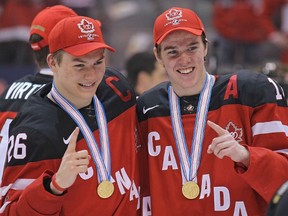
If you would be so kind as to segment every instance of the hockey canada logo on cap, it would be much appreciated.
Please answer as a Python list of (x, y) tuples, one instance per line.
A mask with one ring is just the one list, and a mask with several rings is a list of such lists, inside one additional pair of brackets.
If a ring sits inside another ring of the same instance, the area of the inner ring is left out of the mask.
[(165, 16), (168, 22), (164, 25), (166, 26), (170, 24), (174, 25), (172, 26), (180, 24), (182, 22), (187, 22), (187, 19), (183, 19), (182, 16), (183, 18), (182, 14), (182, 10), (172, 9), (167, 13), (166, 12)]
[(165, 16), (166, 16), (167, 20), (171, 20), (178, 19), (182, 17), (182, 11), (180, 10), (175, 9), (171, 9)]
[(96, 39), (93, 37), (98, 37), (100, 36), (96, 34), (92, 34), (95, 30), (93, 23), (88, 21), (89, 20), (84, 19), (83, 18), (79, 24), (78, 22), (78, 27), (81, 31), (81, 32), (85, 34), (86, 35), (80, 35), (79, 38), (85, 38), (86, 36), (87, 40), (92, 40)]
[(89, 20), (83, 19), (82, 19), (80, 23), (79, 22), (78, 26), (81, 31), (81, 32), (86, 34), (91, 33), (95, 31), (93, 23), (88, 21)]

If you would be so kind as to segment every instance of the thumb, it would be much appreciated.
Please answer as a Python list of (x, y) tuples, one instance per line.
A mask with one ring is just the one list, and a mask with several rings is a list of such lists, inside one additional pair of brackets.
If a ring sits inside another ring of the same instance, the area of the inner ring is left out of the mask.
[(77, 139), (79, 133), (79, 129), (77, 126), (72, 133), (72, 135), (68, 146), (65, 153), (71, 153), (76, 151), (76, 147)]
[(230, 133), (218, 125), (213, 122), (212, 122), (208, 120), (207, 123), (219, 136), (224, 135), (228, 133)]

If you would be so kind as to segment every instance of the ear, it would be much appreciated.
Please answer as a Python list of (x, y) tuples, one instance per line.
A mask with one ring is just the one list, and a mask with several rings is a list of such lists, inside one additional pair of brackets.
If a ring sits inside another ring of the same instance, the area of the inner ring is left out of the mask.
[(208, 50), (208, 44), (210, 43), (207, 42), (205, 47), (204, 56), (207, 56)]
[(46, 60), (48, 65), (53, 72), (54, 72), (58, 71), (56, 69), (57, 63), (55, 59), (53, 58), (52, 54), (48, 54), (47, 59)]

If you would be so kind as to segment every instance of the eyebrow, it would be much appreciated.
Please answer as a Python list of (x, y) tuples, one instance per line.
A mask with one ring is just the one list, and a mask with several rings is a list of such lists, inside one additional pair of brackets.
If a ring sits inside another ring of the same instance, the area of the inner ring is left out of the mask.
[[(76, 57), (72, 60), (75, 61), (77, 61), (82, 63), (86, 63), (87, 62), (83, 60), (80, 58)], [(98, 59), (95, 61), (100, 61), (104, 59), (105, 57), (106, 56), (102, 55), (103, 56)]]
[[(177, 47), (175, 46), (168, 46), (163, 49), (165, 51), (170, 49), (174, 49)], [(194, 42), (192, 42), (187, 45), (188, 46), (192, 46), (200, 43), (197, 41)]]

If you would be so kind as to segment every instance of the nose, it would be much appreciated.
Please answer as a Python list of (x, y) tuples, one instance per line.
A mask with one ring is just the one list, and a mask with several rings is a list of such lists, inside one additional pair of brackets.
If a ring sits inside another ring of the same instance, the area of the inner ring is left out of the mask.
[(87, 69), (85, 72), (85, 77), (84, 75), (85, 79), (92, 79), (96, 77), (97, 73), (97, 67), (93, 66), (92, 66), (88, 68)]
[(179, 58), (179, 63), (183, 64), (184, 65), (191, 63), (191, 55), (192, 55), (191, 53), (187, 51), (182, 51), (184, 52), (180, 53)]

